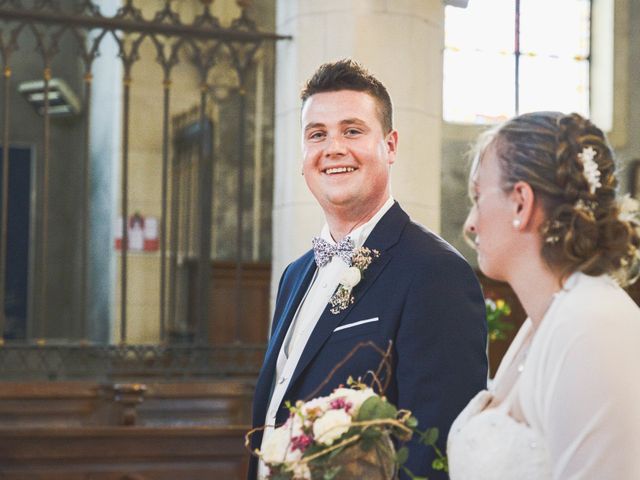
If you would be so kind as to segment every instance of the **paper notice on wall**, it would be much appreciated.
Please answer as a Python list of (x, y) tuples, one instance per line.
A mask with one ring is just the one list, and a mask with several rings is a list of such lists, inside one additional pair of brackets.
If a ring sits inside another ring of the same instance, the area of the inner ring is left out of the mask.
[[(128, 251), (133, 252), (150, 252), (159, 250), (159, 239), (158, 218), (150, 216), (144, 216), (137, 212), (129, 217), (127, 224), (127, 229)], [(114, 232), (115, 246), (116, 250), (121, 250), (123, 242), (122, 217), (118, 217), (114, 226)]]

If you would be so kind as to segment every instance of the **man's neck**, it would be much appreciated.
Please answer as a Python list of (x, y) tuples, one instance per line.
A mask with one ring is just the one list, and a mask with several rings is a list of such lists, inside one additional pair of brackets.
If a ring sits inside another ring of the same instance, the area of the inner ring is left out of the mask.
[(339, 242), (357, 228), (363, 225), (372, 219), (380, 210), (391, 196), (387, 196), (373, 208), (363, 211), (359, 211), (352, 209), (345, 211), (325, 211), (326, 220), (332, 237), (334, 241)]

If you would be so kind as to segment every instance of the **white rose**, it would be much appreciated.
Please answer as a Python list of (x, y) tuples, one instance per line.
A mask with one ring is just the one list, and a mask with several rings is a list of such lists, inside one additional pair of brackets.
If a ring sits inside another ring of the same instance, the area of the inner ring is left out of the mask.
[(292, 432), (291, 425), (286, 424), (275, 429), (267, 434), (260, 451), (263, 461), (268, 464), (275, 464), (298, 461), (302, 457), (302, 452), (296, 448), (295, 452), (291, 450), (291, 437), (297, 435), (297, 432)]
[(351, 423), (351, 416), (342, 409), (336, 410), (329, 410), (313, 423), (313, 433), (316, 441), (326, 445), (330, 445), (343, 434), (349, 430)]
[(352, 288), (356, 286), (360, 282), (361, 278), (361, 274), (360, 270), (356, 267), (352, 266), (347, 269), (343, 274), (340, 280), (340, 284), (344, 285), (345, 287)]
[(288, 429), (291, 437), (299, 436), (303, 434), (302, 427), (303, 429), (303, 420), (300, 415), (296, 414), (290, 416), (282, 427)]
[(329, 410), (331, 398), (329, 397), (318, 397), (304, 403), (301, 408), (302, 413), (305, 417), (313, 410), (318, 409), (320, 410), (320, 414), (328, 410)]
[(350, 414), (355, 417), (359, 410), (361, 405), (369, 398), (377, 394), (370, 388), (361, 389), (343, 388), (338, 388), (331, 394), (329, 398), (332, 399), (344, 398), (347, 402), (351, 403)]

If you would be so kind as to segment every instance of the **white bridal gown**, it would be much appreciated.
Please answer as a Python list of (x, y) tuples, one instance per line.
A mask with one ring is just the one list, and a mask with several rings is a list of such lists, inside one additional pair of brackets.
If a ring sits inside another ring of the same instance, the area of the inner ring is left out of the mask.
[[(640, 310), (625, 292), (608, 276), (594, 277), (575, 272), (566, 282), (563, 289), (556, 294), (535, 335), (530, 320), (525, 322), (504, 357), (490, 391), (482, 391), (472, 400), (453, 423), (448, 439), (448, 455), (451, 480), (542, 480), (546, 479), (563, 480), (640, 480)], [(497, 407), (486, 408), (503, 381), (513, 384)]]

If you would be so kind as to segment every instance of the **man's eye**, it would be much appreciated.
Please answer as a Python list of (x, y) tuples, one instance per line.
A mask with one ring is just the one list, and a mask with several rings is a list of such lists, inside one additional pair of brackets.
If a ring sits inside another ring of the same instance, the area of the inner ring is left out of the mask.
[(351, 129), (348, 129), (344, 132), (348, 135), (357, 135), (361, 133), (361, 131), (357, 129), (353, 128), (349, 128)]
[(324, 137), (324, 132), (323, 132), (317, 131), (319, 132), (313, 132), (309, 134), (308, 138), (311, 140), (316, 140), (320, 139)]

